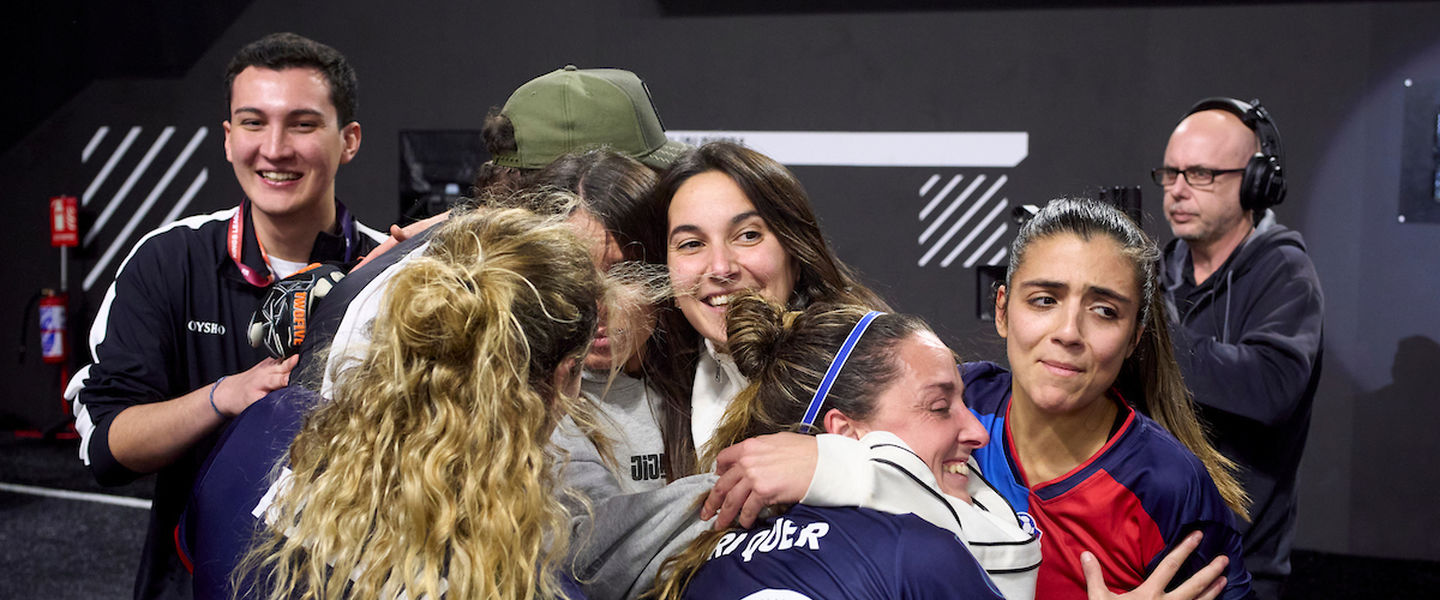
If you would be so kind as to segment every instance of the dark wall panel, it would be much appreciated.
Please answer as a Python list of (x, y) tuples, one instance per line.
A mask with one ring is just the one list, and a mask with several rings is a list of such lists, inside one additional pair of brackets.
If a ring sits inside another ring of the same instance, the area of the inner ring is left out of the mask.
[[(1278, 216), (1305, 233), (1327, 294), (1326, 365), (1302, 478), (1302, 548), (1437, 560), (1436, 524), (1427, 502), (1440, 483), (1414, 466), (1440, 453), (1440, 441), (1428, 433), (1440, 419), (1434, 375), (1440, 331), (1440, 226), (1396, 222), (1405, 77), (1435, 79), (1440, 71), (1440, 6), (1429, 3), (1298, 4), (806, 14), (666, 15), (655, 2), (617, 0), (529, 5), (434, 2), (405, 3), (256, 0), (182, 78), (166, 80), (109, 80), (87, 88), (0, 161), (0, 181), (12, 216), (3, 227), (12, 255), (0, 304), (16, 316), (31, 292), (57, 282), (58, 260), (40, 230), (44, 197), (85, 191), (132, 127), (143, 129), (86, 210), (98, 217), (167, 126), (175, 130), (71, 271), (77, 288), (132, 219), (136, 223), (126, 245), (157, 224), (205, 174), (184, 212), (212, 211), (235, 204), (239, 192), (220, 147), (224, 105), (219, 75), (233, 50), (268, 31), (295, 29), (345, 51), (361, 72), (363, 143), (358, 159), (341, 170), (339, 193), (366, 222), (382, 227), (397, 218), (399, 131), (472, 129), (521, 82), (566, 64), (628, 67), (645, 77), (668, 128), (693, 131), (1014, 132), (1027, 136), (1027, 157), (1012, 167), (796, 166), (838, 251), (903, 309), (924, 315), (966, 357), (1002, 357), (991, 324), (975, 319), (975, 274), (961, 264), (920, 263), (929, 246), (917, 240), (936, 218), (919, 214), (946, 180), (1003, 182), (990, 201), (1011, 206), (1111, 185), (1143, 185), (1149, 232), (1168, 239), (1155, 186), (1145, 183), (1177, 118), (1197, 98), (1218, 94), (1263, 98), (1284, 133), (1292, 192)], [(0, 418), (29, 423), (58, 415), (56, 372), (31, 360), (20, 366), (5, 359), (0, 375), (11, 387), (0, 405)], [(102, 270), (85, 299), (92, 315), (110, 276)], [(80, 157), (101, 126), (111, 128), (87, 161)], [(135, 210), (152, 194), (156, 205), (138, 219)], [(205, 135), (188, 159), (179, 160), (196, 135)], [(993, 243), (1009, 241), (1013, 226)]]

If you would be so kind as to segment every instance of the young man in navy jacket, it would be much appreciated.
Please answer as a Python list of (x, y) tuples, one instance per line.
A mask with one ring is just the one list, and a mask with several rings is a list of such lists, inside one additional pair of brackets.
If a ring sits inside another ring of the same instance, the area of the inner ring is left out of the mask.
[(314, 262), (346, 262), (367, 253), (384, 236), (358, 223), (335, 197), (335, 171), (355, 156), (362, 137), (356, 119), (356, 75), (343, 56), (332, 48), (293, 34), (272, 34), (239, 50), (227, 71), (229, 110), (223, 125), (225, 153), (245, 194), (239, 206), (216, 213), (185, 218), (148, 233), (130, 252), (105, 296), (89, 337), (94, 363), (79, 371), (68, 387), (82, 441), (79, 454), (102, 484), (122, 484), (148, 473), (158, 473), (149, 528), (135, 588), (135, 598), (190, 598), (191, 580), (174, 551), (174, 527), (191, 489), (193, 476), (227, 421), (270, 391), (286, 385), (295, 359), (279, 361), (250, 346), (246, 330), (252, 315), (272, 284)]

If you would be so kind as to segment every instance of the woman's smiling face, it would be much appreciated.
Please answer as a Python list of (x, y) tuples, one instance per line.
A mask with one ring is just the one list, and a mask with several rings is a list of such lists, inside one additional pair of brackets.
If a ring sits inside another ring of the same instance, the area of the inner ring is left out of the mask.
[(1114, 383), (1125, 359), (1135, 350), (1140, 332), (1137, 321), (1142, 297), (1132, 262), (1115, 240), (1100, 234), (1087, 241), (1069, 232), (1033, 241), (1026, 251), (1019, 266), (1011, 276), (1010, 286), (1001, 288), (996, 299), (996, 329), (1007, 341), (1007, 354), (1013, 373), (1012, 397), (1048, 414), (1071, 414), (1093, 405)]
[(725, 312), (732, 295), (743, 290), (754, 290), (767, 299), (784, 304), (791, 297), (798, 275), (793, 260), (740, 187), (727, 175), (718, 171), (707, 171), (692, 177), (679, 186), (669, 204), (668, 214), (667, 262), (678, 306), (689, 322), (700, 334), (721, 349), (726, 341)]
[[(971, 501), (968, 488), (970, 470), (967, 465), (973, 451), (989, 442), (988, 432), (964, 403), (962, 378), (953, 353), (930, 331), (921, 331), (913, 334), (898, 343), (893, 350), (899, 371), (894, 380), (876, 396), (873, 412), (865, 422), (851, 421), (849, 433), (858, 438), (871, 431), (887, 431), (895, 434), (928, 465), (944, 493)], [(831, 433), (844, 433), (835, 417), (828, 417), (827, 430)]]

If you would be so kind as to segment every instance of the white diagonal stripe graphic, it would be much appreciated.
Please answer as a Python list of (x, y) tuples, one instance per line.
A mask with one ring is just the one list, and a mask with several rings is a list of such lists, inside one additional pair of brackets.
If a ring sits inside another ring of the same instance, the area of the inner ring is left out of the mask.
[(1002, 246), (996, 254), (992, 256), (987, 263), (991, 265), (998, 265), (1008, 252), (1008, 248)]
[(95, 178), (82, 196), (82, 206), (87, 206), (95, 193), (108, 177), (113, 169), (129, 148), (141, 131), (140, 126), (134, 126), (130, 130)]
[[(123, 244), (111, 243), (87, 276), (83, 283), (83, 289), (88, 292), (94, 285), (101, 275), (105, 273), (106, 268), (118, 252), (124, 248)], [(186, 206), (208, 179), (208, 168), (202, 168), (200, 173), (188, 188), (175, 208), (167, 216), (161, 224), (167, 224), (175, 220), (175, 216)]]
[(1000, 203), (995, 206), (979, 224), (972, 228), (970, 232), (946, 257), (941, 264), (942, 267), (948, 267), (953, 261), (970, 243), (976, 236), (986, 229), (996, 216), (1008, 206), (1008, 202), (1002, 198)]
[(978, 175), (967, 187), (941, 214), (921, 235), (918, 240), (919, 243), (924, 243), (954, 212), (973, 192), (985, 179), (985, 175)]
[(963, 178), (961, 175), (955, 175), (942, 189), (931, 202), (929, 202), (919, 214), (920, 221), (928, 216), (928, 215)]
[[(208, 128), (200, 126), (175, 161), (162, 177), (160, 182), (156, 186), (137, 213), (142, 215), (150, 209), (160, 194), (166, 189), (178, 172), (188, 161), (203, 140), (208, 134)], [(200, 177), (205, 177), (203, 169)], [(193, 193), (187, 189), (187, 193)]]
[(923, 197), (940, 178), (940, 174), (932, 174), (931, 176), (919, 191), (919, 196)]
[(920, 266), (924, 266), (938, 251), (948, 243), (964, 224), (968, 222), (979, 209), (983, 207), (986, 203), (1009, 178), (1003, 174), (962, 216), (956, 223), (949, 228), (946, 232), (921, 259)]
[(171, 223), (178, 219), (200, 188), (204, 186), (208, 179), (208, 168), (204, 168), (188, 188), (177, 203), (167, 214), (161, 223), (161, 226)]
[[(207, 128), (201, 127), (196, 132), (176, 160), (165, 173), (152, 191), (146, 198), (119, 233), (110, 243), (111, 248), (124, 248), (135, 229), (153, 207), (159, 197), (169, 185), (179, 170), (186, 163), (200, 143), (206, 136)], [(98, 263), (97, 266), (104, 266)]]
[(999, 228), (987, 238), (983, 244), (976, 249), (963, 265), (964, 268), (970, 268), (974, 266), (980, 256), (992, 246), (996, 240), (1008, 230), (1008, 225), (1002, 222)]
[(105, 138), (109, 131), (109, 126), (100, 126), (82, 151), (82, 164), (88, 161), (94, 151), (101, 141)]
[(173, 135), (175, 128), (167, 125), (121, 187), (115, 196), (107, 205), (84, 238), (84, 245), (89, 246), (97, 236), (134, 186), (147, 169), (155, 157)]

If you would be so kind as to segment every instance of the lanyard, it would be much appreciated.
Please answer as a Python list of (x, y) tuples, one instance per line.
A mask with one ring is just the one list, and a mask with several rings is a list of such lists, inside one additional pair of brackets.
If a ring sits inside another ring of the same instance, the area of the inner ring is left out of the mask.
[[(266, 266), (266, 271), (263, 275), (255, 269), (244, 263), (242, 257), (245, 217), (250, 208), (250, 200), (244, 199), (232, 218), (228, 226), (227, 239), (228, 254), (247, 282), (257, 287), (269, 287), (275, 280), (263, 243), (256, 237), (262, 260)], [(347, 208), (336, 200), (336, 220), (341, 223), (341, 233), (345, 246), (343, 262), (353, 261), (354, 225)]]

